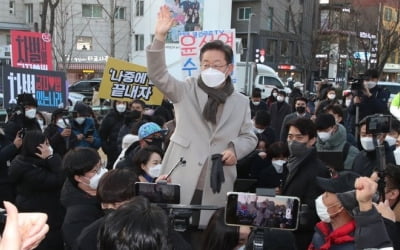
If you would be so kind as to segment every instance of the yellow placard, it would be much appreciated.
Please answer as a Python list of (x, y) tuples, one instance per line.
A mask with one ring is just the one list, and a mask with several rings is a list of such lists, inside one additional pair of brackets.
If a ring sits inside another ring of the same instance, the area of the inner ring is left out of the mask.
[(143, 66), (112, 58), (108, 58), (100, 86), (99, 93), (99, 98), (126, 101), (131, 101), (135, 99), (140, 99), (149, 105), (160, 105), (164, 96), (155, 86), (151, 84), (147, 74), (147, 68)]

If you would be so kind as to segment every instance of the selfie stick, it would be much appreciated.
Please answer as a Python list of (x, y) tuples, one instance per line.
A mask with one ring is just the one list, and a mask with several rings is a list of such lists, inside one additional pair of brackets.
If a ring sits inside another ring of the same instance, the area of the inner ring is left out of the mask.
[(376, 150), (376, 155), (378, 162), (378, 174), (379, 178), (378, 183), (378, 190), (380, 198), (380, 199), (383, 203), (385, 200), (385, 194), (384, 190), (385, 186), (385, 179), (384, 170), (386, 165), (385, 150), (384, 144), (376, 145), (378, 144), (377, 139), (375, 134), (373, 134), (373, 142), (375, 146)]
[(167, 175), (166, 179), (168, 179), (171, 175), (173, 172), (177, 167), (182, 165), (182, 166), (186, 164), (186, 160), (182, 159), (184, 158), (182, 156), (175, 166), (171, 169)]

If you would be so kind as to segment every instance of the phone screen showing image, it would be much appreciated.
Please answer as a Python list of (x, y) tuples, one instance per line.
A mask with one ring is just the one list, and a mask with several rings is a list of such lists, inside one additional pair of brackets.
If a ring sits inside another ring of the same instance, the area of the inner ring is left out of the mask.
[(226, 224), (231, 225), (246, 225), (261, 228), (272, 228), (288, 230), (296, 230), (298, 225), (299, 205), (300, 201), (297, 197), (281, 196), (275, 196), (271, 197), (267, 196), (258, 196), (252, 193), (240, 193), (230, 192), (228, 195), (225, 220)]

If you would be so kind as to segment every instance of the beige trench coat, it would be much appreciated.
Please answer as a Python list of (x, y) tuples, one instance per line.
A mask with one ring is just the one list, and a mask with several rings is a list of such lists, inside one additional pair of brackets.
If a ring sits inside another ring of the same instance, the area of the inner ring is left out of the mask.
[[(207, 94), (197, 86), (197, 78), (188, 78), (184, 81), (179, 81), (169, 74), (166, 67), (164, 43), (157, 41), (146, 49), (147, 55), (148, 75), (153, 84), (174, 103), (176, 122), (176, 128), (162, 162), (162, 173), (167, 173), (183, 157), (186, 161), (186, 166), (177, 168), (171, 176), (172, 183), (181, 184), (181, 204), (189, 205), (193, 196), (203, 166), (207, 167), (203, 192), (202, 205), (210, 205), (225, 206), (226, 200), (226, 193), (233, 190), (233, 185), (237, 175), (235, 166), (224, 166), (225, 181), (222, 185), (220, 193), (213, 194), (210, 184), (211, 161), (210, 156), (217, 153), (221, 153), (229, 147), (233, 146), (237, 159), (241, 159), (257, 147), (257, 138), (253, 131), (250, 115), (249, 101), (247, 97), (237, 92), (228, 97), (224, 105), (221, 117), (213, 131), (211, 124), (203, 118), (202, 112), (208, 98)], [(206, 225), (213, 211), (201, 214), (200, 225)]]

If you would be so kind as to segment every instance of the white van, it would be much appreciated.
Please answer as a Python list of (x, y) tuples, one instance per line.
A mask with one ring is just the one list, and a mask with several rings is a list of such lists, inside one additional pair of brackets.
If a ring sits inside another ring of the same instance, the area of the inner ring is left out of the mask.
[(279, 90), (284, 90), (288, 95), (291, 91), (290, 88), (286, 87), (282, 81), (278, 76), (277, 72), (272, 68), (268, 66), (263, 64), (249, 63), (248, 77), (252, 80), (248, 83), (247, 90), (245, 87), (245, 80), (246, 62), (237, 62), (235, 71), (236, 78), (236, 82), (234, 82), (235, 89), (240, 92), (244, 93), (250, 96), (253, 89), (257, 88), (261, 89), (262, 93), (262, 98), (266, 98), (269, 97), (273, 88), (277, 88)]

